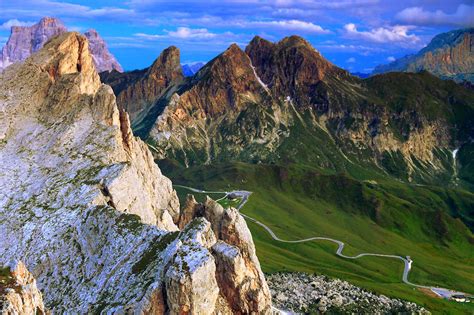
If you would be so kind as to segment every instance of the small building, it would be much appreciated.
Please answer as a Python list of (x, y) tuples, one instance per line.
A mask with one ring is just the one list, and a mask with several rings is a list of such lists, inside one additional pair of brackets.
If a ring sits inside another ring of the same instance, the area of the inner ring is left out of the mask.
[(468, 297), (464, 295), (458, 294), (454, 295), (453, 294), (450, 298), (450, 300), (451, 300), (462, 303), (469, 303), (470, 301)]

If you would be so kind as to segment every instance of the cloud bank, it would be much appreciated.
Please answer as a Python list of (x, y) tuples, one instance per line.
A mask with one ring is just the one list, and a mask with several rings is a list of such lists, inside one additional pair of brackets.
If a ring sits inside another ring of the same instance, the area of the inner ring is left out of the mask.
[(371, 42), (378, 43), (389, 43), (410, 44), (417, 43), (421, 40), (417, 35), (413, 34), (408, 34), (410, 27), (406, 26), (398, 25), (391, 27), (386, 28), (382, 27), (376, 28), (369, 31), (359, 31), (354, 23), (349, 23), (344, 26), (344, 34), (346, 38), (354, 39), (358, 39)]
[(470, 27), (474, 26), (474, 5), (470, 5), (460, 4), (454, 13), (450, 14), (446, 13), (442, 10), (430, 11), (425, 10), (421, 7), (410, 7), (403, 10), (396, 15), (396, 18), (400, 21), (408, 24), (417, 25), (425, 25), (429, 26), (444, 25), (453, 26)]

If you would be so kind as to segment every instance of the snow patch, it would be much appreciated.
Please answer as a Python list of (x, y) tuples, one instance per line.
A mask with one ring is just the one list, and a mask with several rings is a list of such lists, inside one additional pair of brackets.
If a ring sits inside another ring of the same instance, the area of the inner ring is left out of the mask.
[(164, 132), (156, 133), (154, 136), (154, 137), (156, 141), (160, 141), (164, 139), (169, 140), (171, 136), (171, 132), (169, 131), (162, 131)]
[(255, 68), (252, 64), (251, 62), (250, 65), (253, 71), (256, 78), (262, 87), (268, 92), (269, 92), (269, 88), (268, 87), (261, 79), (258, 75)]
[(456, 149), (452, 151), (452, 156), (455, 161), (457, 154), (459, 150), (459, 148)]

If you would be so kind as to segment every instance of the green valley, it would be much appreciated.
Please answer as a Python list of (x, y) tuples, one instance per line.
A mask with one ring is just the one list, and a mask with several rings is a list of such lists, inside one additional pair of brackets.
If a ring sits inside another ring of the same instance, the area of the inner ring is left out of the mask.
[[(461, 221), (463, 215), (472, 217), (474, 206), (474, 194), (463, 190), (403, 184), (388, 177), (375, 180), (354, 180), (342, 174), (324, 174), (306, 167), (296, 166), (256, 165), (237, 163), (179, 169), (166, 161), (159, 164), (166, 175), (171, 177), (174, 182), (201, 188), (220, 190), (245, 189), (253, 192), (242, 212), (268, 225), (280, 238), (290, 240), (318, 236), (326, 236), (341, 240), (348, 245), (343, 252), (350, 256), (365, 252), (410, 256), (415, 261), (408, 280), (417, 284), (444, 287), (471, 293), (474, 282), (474, 253), (470, 250), (474, 242), (474, 235)], [(336, 245), (322, 241), (299, 244), (286, 244), (274, 241), (263, 228), (248, 220), (257, 248), (257, 253), (265, 272), (290, 271), (300, 271), (320, 273), (350, 281), (355, 284), (376, 292), (417, 302), (433, 312), (464, 313), (472, 311), (472, 306), (434, 298), (401, 282), (403, 266), (401, 262), (385, 258), (366, 257), (353, 261), (334, 256)], [(182, 199), (190, 191), (178, 190)]]

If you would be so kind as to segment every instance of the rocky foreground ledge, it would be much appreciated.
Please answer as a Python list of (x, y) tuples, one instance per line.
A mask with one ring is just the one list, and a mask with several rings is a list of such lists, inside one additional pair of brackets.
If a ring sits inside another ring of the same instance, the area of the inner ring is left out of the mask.
[(389, 298), (383, 295), (377, 295), (338, 279), (331, 279), (325, 276), (302, 273), (276, 273), (266, 276), (266, 277), (272, 296), (274, 306), (280, 309), (298, 313), (337, 313), (378, 314), (430, 314), (430, 312), (414, 303), (397, 299)]

